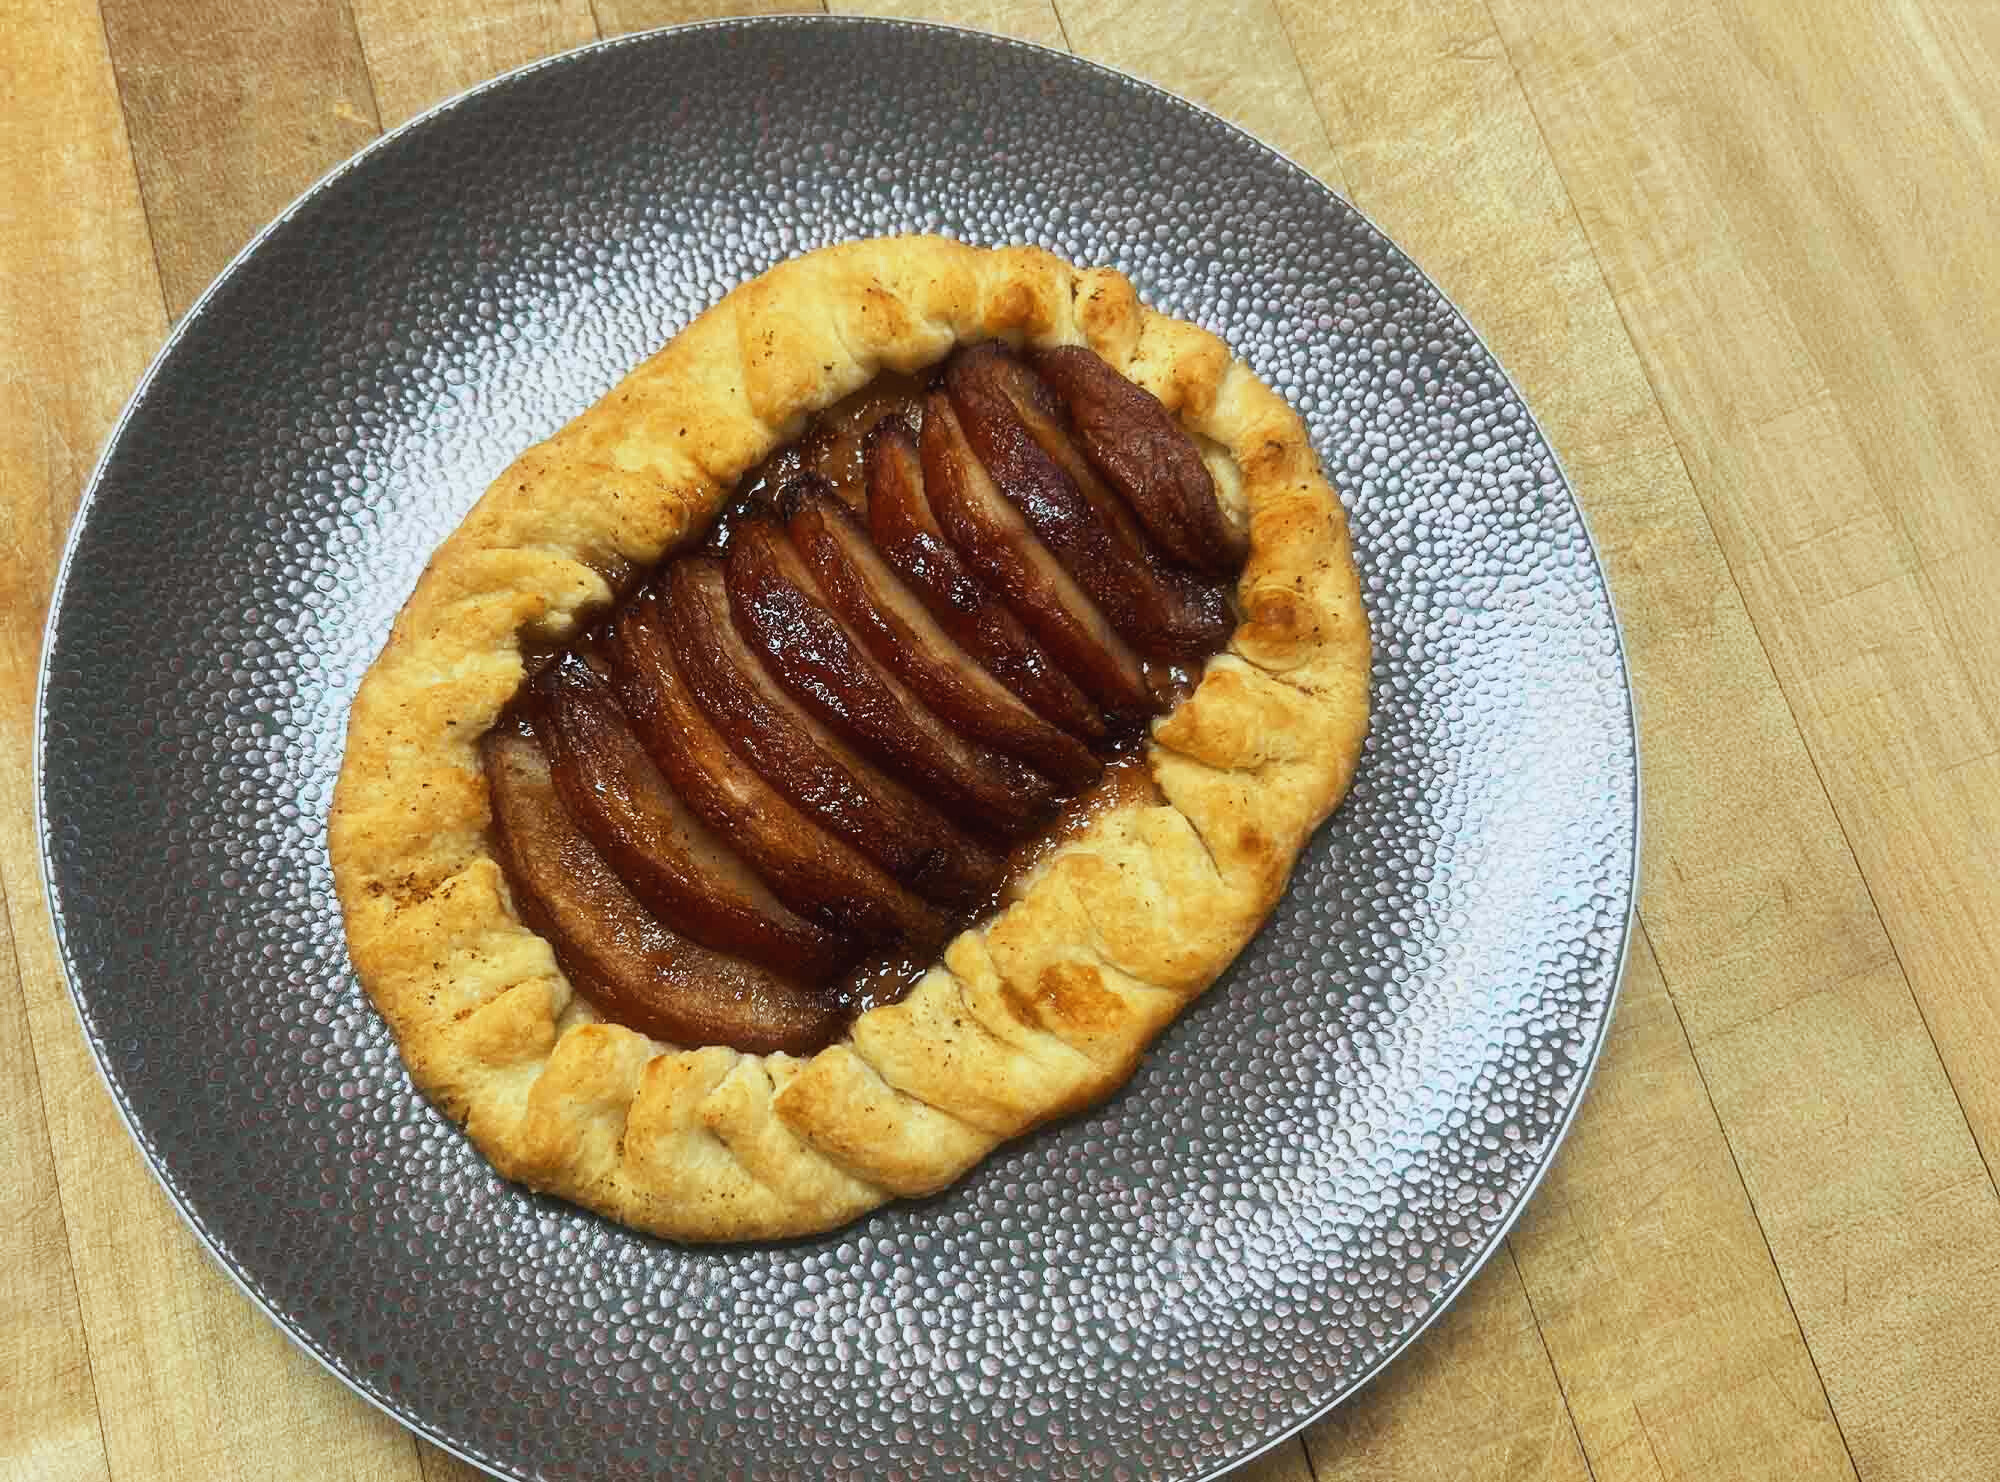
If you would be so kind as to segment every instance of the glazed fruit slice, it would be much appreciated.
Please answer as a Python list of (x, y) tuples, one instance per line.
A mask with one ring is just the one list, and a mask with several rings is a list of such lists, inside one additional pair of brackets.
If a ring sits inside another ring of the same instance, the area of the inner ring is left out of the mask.
[(1196, 446), (1156, 397), (1120, 375), (1086, 346), (1064, 346), (1032, 352), (1029, 363), (1061, 401), (1082, 451), (1113, 488), (1123, 496), (1158, 546), (1174, 560), (1221, 580), (1236, 577), (1248, 556), (1248, 537), (1228, 521), (1218, 501), (1214, 481)]
[[(1053, 816), (1057, 795), (1053, 784), (1021, 763), (978, 747), (950, 728), (862, 646), (829, 607), (808, 566), (775, 522), (759, 518), (738, 526), (728, 561), (727, 582), (736, 621), (768, 668), (791, 695), (872, 758), (970, 827), (1013, 839), (1032, 831)], [(805, 485), (830, 503), (835, 497), (822, 479)]]
[(951, 399), (941, 392), (927, 398), (921, 444), (926, 494), (941, 529), (961, 558), (983, 582), (992, 587), (1078, 684), (1125, 728), (1134, 727), (1157, 708), (1135, 652), (1113, 628), (1100, 608), (1054, 557), (999, 488), (967, 440)]
[(602, 1012), (657, 1038), (680, 1044), (731, 1044), (748, 1053), (811, 1053), (832, 1039), (846, 1019), (838, 1004), (748, 962), (705, 948), (664, 926), (638, 903), (572, 820), (559, 799), (545, 755), (531, 730), (504, 728), (490, 732), (482, 744), (499, 856), (521, 916), (549, 943), (567, 975)]
[(1010, 609), (976, 578), (944, 535), (927, 495), (917, 435), (907, 420), (886, 417), (869, 436), (866, 453), (869, 534), (884, 561), (923, 603), (946, 634), (1044, 719), (1085, 741), (1101, 741), (1108, 733), (1102, 712), (1046, 654)]
[(894, 671), (925, 704), (967, 737), (1016, 756), (1072, 791), (1090, 784), (1102, 769), (1097, 757), (1074, 737), (1040, 718), (951, 640), (870, 543), (864, 530), (841, 502), (801, 480), (785, 505), (788, 537), (812, 571), (820, 593), (849, 630), (860, 637), (873, 657)]
[(681, 672), (711, 723), (760, 773), (804, 812), (883, 866), (891, 875), (927, 899), (951, 905), (972, 905), (989, 898), (1002, 875), (1004, 861), (906, 788), (873, 767), (782, 689), (750, 648), (733, 621), (722, 565), (708, 558), (682, 558), (669, 569), (664, 609)]
[(790, 977), (815, 984), (836, 976), (859, 956), (858, 946), (794, 914), (681, 800), (651, 760), (598, 673), (583, 656), (572, 651), (547, 667), (534, 685), (538, 722), (559, 796), (572, 818), (640, 902), (665, 924), (705, 946), (742, 957)]
[(1046, 386), (1005, 346), (989, 342), (963, 352), (951, 361), (944, 378), (965, 436), (995, 484), (1066, 571), (1088, 593), (1122, 637), (1147, 656), (1175, 660), (1197, 658), (1215, 650), (1227, 638), (1232, 620), (1219, 589), (1188, 571), (1169, 567), (1155, 552), (1120, 498), (1098, 477), (1060, 425), (1060, 406)]
[(1166, 416), (1102, 386), (1092, 365), (1055, 362), (1089, 432), (1070, 426), (1064, 400), (1011, 351), (993, 343), (955, 353), (925, 389), (909, 376), (885, 376), (820, 414), (802, 437), (750, 470), (717, 520), (643, 579), (597, 627), (545, 662), (485, 744), (497, 847), (524, 918), (545, 934), (578, 988), (604, 1015), (669, 1040), (758, 1050), (823, 1044), (839, 1023), (902, 994), (957, 930), (1000, 901), (1010, 872), (1026, 871), (1137, 775), (1118, 753), (1192, 681), (1187, 667), (1219, 649), (1234, 616), (1208, 571), (1175, 561), (1092, 457), (1109, 458), (1128, 480), (1172, 477), (1172, 489), (1142, 488), (1183, 549), (1217, 536), (1199, 507), (1198, 449)]
[(840, 934), (874, 944), (900, 939), (929, 944), (943, 939), (948, 920), (860, 852), (824, 830), (773, 787), (715, 730), (686, 684), (652, 595), (647, 593), (619, 614), (606, 644), (613, 661), (612, 679), (625, 709), (652, 758), (690, 808), (726, 837), (770, 887), (799, 913)]

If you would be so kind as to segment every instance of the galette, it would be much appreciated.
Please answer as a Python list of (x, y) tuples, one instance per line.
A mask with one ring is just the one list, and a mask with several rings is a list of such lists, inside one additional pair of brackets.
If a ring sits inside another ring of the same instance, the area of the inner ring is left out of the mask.
[(521, 453), (434, 554), (354, 700), (329, 840), (353, 963), (418, 1083), (504, 1175), (645, 1231), (690, 1241), (764, 1239), (827, 1230), (893, 1198), (941, 1190), (1005, 1139), (1101, 1100), (1127, 1080), (1145, 1046), (1232, 961), (1278, 902), (1299, 851), (1347, 790), (1368, 722), (1369, 637), (1344, 517), (1297, 414), (1210, 333), (1150, 310), (1118, 272), (1075, 268), (1044, 251), (905, 236), (848, 243), (795, 257), (731, 292), (555, 436)]

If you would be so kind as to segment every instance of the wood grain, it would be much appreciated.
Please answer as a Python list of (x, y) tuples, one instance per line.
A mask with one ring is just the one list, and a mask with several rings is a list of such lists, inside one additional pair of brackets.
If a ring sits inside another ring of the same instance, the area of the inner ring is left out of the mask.
[[(1672, 851), (1689, 847), (1743, 861), (1742, 846), (1721, 839), (1756, 804), (1785, 837), (1817, 820), (1820, 839), (1833, 835), (1795, 729), (1489, 15), (1479, 3), (1414, 5), (1376, 1), (1331, 12), (1289, 2), (1284, 13), (1359, 203), (1444, 282), (1520, 383), (1566, 463), (1607, 561), (1637, 688), (1649, 795), (1644, 915), (1671, 909), (1684, 883)], [(1848, 1460), (1677, 1016), (1657, 1002), (1657, 968), (1641, 945), (1596, 1091), (1540, 1205), (1513, 1243), (1597, 1477), (1848, 1474)], [(1769, 1394), (1724, 1393), (1694, 1355), (1714, 1363), (1762, 1365), (1792, 1404), (1757, 1404)], [(1764, 863), (1778, 889), (1843, 869), (1837, 847), (1814, 872), (1781, 854)], [(1627, 1109), (1616, 1070), (1630, 1054), (1644, 1062), (1643, 1107)], [(1591, 1203), (1587, 1227), (1549, 1223), (1571, 1189)], [(1742, 1446), (1729, 1405), (1748, 1405), (1763, 1423), (1757, 1446)], [(1756, 770), (1731, 787), (1712, 764), (1717, 754), (1755, 759)], [(1786, 933), (1819, 919), (1811, 908), (1782, 912), (1769, 924)], [(1586, 1292), (1583, 1285), (1611, 1262), (1616, 1288)], [(1849, 889), (1842, 898), (1865, 931), (1865, 905)], [(1733, 900), (1694, 902), (1739, 921)], [(1689, 1267), (1691, 1244), (1718, 1263)], [(1646, 705), (1646, 696), (1673, 696), (1671, 708)], [(1659, 1362), (1671, 1341), (1682, 1361)]]
[(249, 239), (304, 189), (375, 136), (380, 125), (351, 16), (342, 0), (269, 7), (230, 0), (184, 0), (168, 5), (146, 0), (103, 0), (102, 12), (150, 221), (159, 271), (171, 312), (179, 316)]
[(591, 0), (600, 30), (606, 37), (666, 26), (737, 16), (824, 12), (824, 6), (811, 0)]
[(955, 24), (1023, 40), (1058, 50), (1068, 50), (1068, 42), (1051, 0), (859, 0), (855, 4), (837, 0), (828, 8), (836, 13)]
[[(0, 275), (0, 510), (0, 1202), (0, 1422), (0, 1478), (57, 1482), (108, 1477), (109, 1469), (49, 1121), (49, 1090), (61, 1085), (61, 1063), (44, 1080), (33, 1039), (23, 977), (36, 977), (50, 1035), (75, 1040), (53, 981), (36, 862), (28, 769), (40, 623), (60, 542), (98, 438), (143, 363), (143, 345), (159, 335), (162, 318), (133, 172), (93, 6), (52, 6), (40, 27), (0, 26), (0, 75), (19, 80), (10, 90), (16, 120), (0, 132), (0, 176), (10, 184), (0, 216)], [(102, 330), (86, 326), (75, 305), (99, 295)]]
[[(349, 145), (314, 163), (298, 145), (275, 148), (267, 136), (188, 138), (189, 114), (237, 128), (244, 77), (224, 85), (222, 60), (176, 78), (156, 47), (208, 45), (204, 24), (229, 32), (224, 52), (242, 59), (255, 23), (189, 9), (156, 27), (151, 16), (126, 27), (127, 56), (151, 109), (175, 110), (183, 135), (172, 139), (166, 111), (146, 117), (150, 153), (126, 136), (106, 54), (106, 17), (77, 9), (67, 92), (35, 107), (34, 116), (64, 130), (65, 143), (42, 156), (91, 170), (85, 180), (62, 179), (18, 213), (24, 230), (69, 233), (102, 261), (84, 262), (9, 317), (8, 342), (60, 390), (28, 383), (42, 446), (8, 453), (8, 512), (16, 533), (7, 575), (4, 779), (0, 784), (0, 862), (55, 1159), (102, 1433), (101, 1451), (113, 1475), (285, 1474), (303, 1453), (344, 1476), (404, 1479), (415, 1474), (407, 1435), (359, 1402), (291, 1345), (213, 1268), (145, 1171), (85, 1051), (58, 972), (37, 885), (27, 762), (40, 617), (61, 536), (96, 445), (166, 328), (162, 293), (178, 312), (261, 219)], [(64, 244), (9, 242), (7, 261), (64, 264)], [(153, 161), (154, 231), (149, 245), (134, 156)], [(208, 198), (255, 180), (261, 203)], [(161, 208), (187, 211), (162, 228)], [(292, 59), (281, 48), (269, 61), (277, 69)], [(199, 178), (175, 176), (177, 160)]]
[(1732, 1477), (1784, 1482), (1855, 1477), (1854, 1470), (1684, 1035), (1644, 936), (1633, 951), (1616, 1020), (1595, 1078), (1597, 1087), (1540, 1192), (1510, 1240), (1534, 1311), (1560, 1376), (1596, 1482)]
[[(6, 75), (24, 85), (6, 141), (10, 201), (0, 220), (0, 319), (10, 367), (0, 386), (0, 477), (8, 539), (0, 544), (0, 868), (12, 938), (0, 1024), (27, 1024), (75, 1291), (45, 1235), (46, 1201), (6, 1241), (6, 1264), (43, 1288), (43, 1304), (26, 1329), (41, 1364), (24, 1382), (22, 1408), (0, 1405), (0, 1455), (16, 1455), (24, 1437), (45, 1437), (22, 1475), (161, 1477), (288, 1474), (302, 1455), (350, 1477), (407, 1479), (414, 1471), (408, 1439), (311, 1364), (215, 1271), (145, 1171), (89, 1059), (60, 977), (39, 888), (29, 769), (40, 624), (63, 534), (98, 444), (167, 327), (161, 287), (98, 12), (84, 4), (53, 6), (38, 28), (0, 27)], [(63, 1309), (73, 1303), (89, 1345), (87, 1369)], [(19, 1134), (33, 1168), (34, 1123), (24, 1120)], [(94, 1405), (77, 1388), (87, 1374)]]
[(1354, 1401), (1305, 1434), (1316, 1482), (1372, 1482), (1389, 1477), (1439, 1482), (1586, 1482), (1590, 1476), (1514, 1264), (1503, 1248), (1422, 1339)]
[[(2000, 9), (1974, 0), (1698, 0), (1668, 9), (1631, 0), (1230, 0), (856, 0), (855, 10), (979, 26), (1090, 56), (1177, 89), (1257, 133), (1351, 196), (1443, 282), (1522, 385), (1579, 489), (1617, 597), (1640, 703), (1647, 788), (1644, 931), (1592, 1095), (1560, 1160), (1508, 1246), (1416, 1349), (1336, 1417), (1242, 1473), (1261, 1482), (1341, 1478), (1968, 1478), (2000, 1475), (2000, 1202), (1989, 1174), (2000, 1129), (2000, 611), (1986, 593), (2000, 565), (1993, 407), (2000, 398)], [(167, 328), (254, 230), (375, 132), (497, 72), (603, 34), (803, 3), (661, 0), (38, 0), (31, 23), (0, 29), (11, 119), (0, 131), (0, 351), (0, 997), (0, 1426), (0, 1478), (332, 1477), (467, 1482), (475, 1471), (402, 1433), (305, 1360), (215, 1272), (143, 1170), (76, 1033), (39, 892), (28, 770), (39, 627), (64, 530), (99, 441)]]
[[(1513, 60), (1783, 687), (1838, 821), (1814, 827), (1841, 909), (1794, 962), (1739, 962), (1726, 991), (1692, 991), (1707, 967), (1691, 942), (1767, 914), (1784, 920), (1803, 882), (1782, 872), (1735, 898), (1720, 923), (1670, 910), (1649, 915), (1663, 963), (1860, 1473), (1982, 1477), (2000, 1472), (2000, 1414), (1978, 1397), (2000, 1391), (2000, 1296), (1983, 1274), (2000, 1264), (2000, 1203), (1965, 1121), (2000, 1132), (1994, 1033), (2000, 962), (1991, 925), (2000, 894), (1989, 842), (2000, 830), (1992, 725), (1955, 634), (1951, 600), (1924, 564), (1987, 548), (1995, 456), (1970, 419), (1983, 371), (1951, 376), (1959, 336), (1991, 347), (2000, 331), (1991, 259), (1935, 252), (1946, 222), (1903, 185), (1911, 169), (1970, 209), (1951, 226), (1979, 234), (1994, 222), (1984, 156), (1958, 136), (1989, 113), (2000, 92), (1931, 46), (1921, 6), (1891, 26), (1871, 7), (1691, 5), (1664, 26), (1579, 3), (1533, 9), (1505, 0), (1494, 7)], [(1958, 100), (1967, 126), (1918, 126), (1917, 98)], [(1684, 873), (1737, 875), (1745, 852), (1739, 820), (1723, 872), (1677, 846)]]
[(598, 39), (597, 29), (589, 0), (376, 0), (352, 0), (354, 22), (382, 128), (393, 128), (426, 108), (508, 70)]
[(78, 1305), (65, 1225), (25, 1007), (20, 991), (11, 923), (0, 910), (0, 1072), (0, 1199), (10, 1214), (4, 1227), (7, 1260), (0, 1262), (0, 1412), (16, 1419), (0, 1426), (0, 1479), (81, 1479), (106, 1477), (108, 1472), (86, 1339)]
[(1065, 0), (1056, 8), (1069, 41), (1079, 55), (1116, 66), (1198, 102), (1260, 138), (1336, 189), (1343, 188), (1343, 179), (1276, 6), (1269, 0), (1241, 0), (1234, 5), (1177, 7), (1152, 0)]

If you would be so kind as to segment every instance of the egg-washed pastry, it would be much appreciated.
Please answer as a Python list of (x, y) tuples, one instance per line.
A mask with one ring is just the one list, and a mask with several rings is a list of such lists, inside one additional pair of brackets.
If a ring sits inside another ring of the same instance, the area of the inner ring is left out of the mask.
[(418, 1083), (504, 1174), (642, 1230), (690, 1242), (759, 1239), (828, 1230), (884, 1202), (943, 1189), (1003, 1140), (1103, 1099), (1128, 1078), (1145, 1046), (1232, 961), (1277, 903), (1299, 851), (1346, 791), (1367, 725), (1368, 632), (1343, 514), (1295, 414), (1213, 335), (1144, 307), (1126, 278), (1032, 250), (898, 236), (798, 256), (733, 291), (555, 436), (520, 455), (435, 553), (356, 697), (329, 825), (352, 961)]

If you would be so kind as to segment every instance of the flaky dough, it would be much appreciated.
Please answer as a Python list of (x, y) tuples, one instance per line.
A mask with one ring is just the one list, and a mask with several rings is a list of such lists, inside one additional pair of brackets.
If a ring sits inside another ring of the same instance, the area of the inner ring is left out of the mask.
[[(521, 454), (432, 558), (356, 697), (330, 821), (330, 848), (353, 961), (419, 1083), (505, 1175), (661, 1236), (706, 1241), (778, 1237), (829, 1229), (897, 1195), (924, 1195), (951, 1183), (1002, 1140), (1103, 1098), (1127, 1079), (1145, 1045), (1229, 964), (1275, 905), (1300, 848), (1345, 792), (1366, 731), (1369, 639), (1344, 519), (1296, 414), (1209, 333), (1149, 310), (1117, 272), (1076, 269), (1039, 248), (980, 249), (938, 238), (902, 237), (848, 243), (789, 260), (732, 292), (553, 438)], [(1008, 909), (958, 936), (903, 1001), (862, 1014), (842, 1041), (807, 1059), (665, 1045), (597, 1017), (569, 986), (546, 943), (519, 921), (488, 841), (489, 800), (476, 745), (523, 681), (522, 640), (562, 641), (616, 596), (600, 572), (651, 563), (706, 528), (738, 478), (822, 409), (885, 370), (914, 371), (938, 362), (957, 343), (995, 336), (1035, 346), (1085, 342), (1199, 433), (1231, 515), (1248, 520), (1252, 552), (1236, 593), (1242, 623), (1188, 700), (1154, 724), (1146, 756), (1165, 803), (1114, 807), (1047, 859)]]

